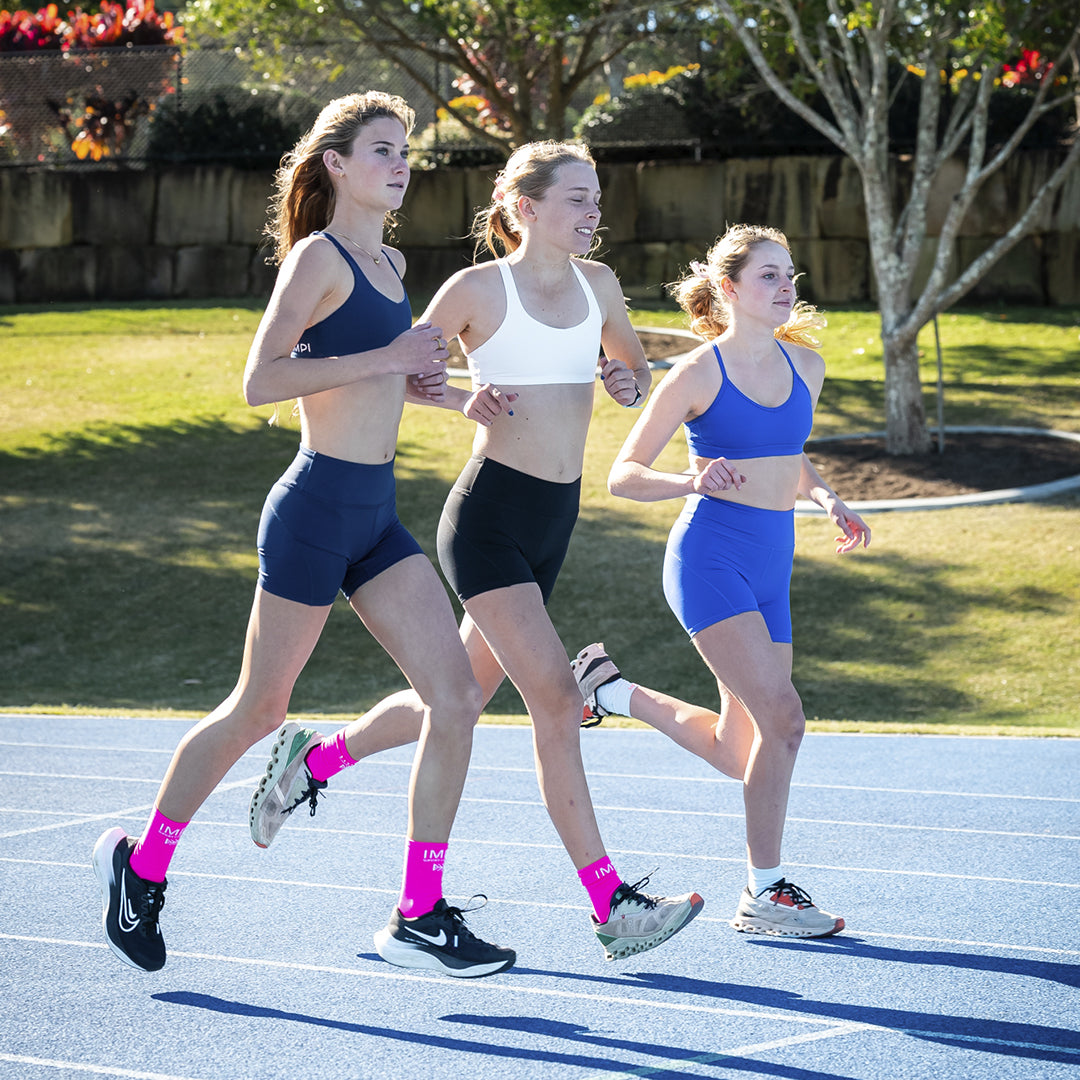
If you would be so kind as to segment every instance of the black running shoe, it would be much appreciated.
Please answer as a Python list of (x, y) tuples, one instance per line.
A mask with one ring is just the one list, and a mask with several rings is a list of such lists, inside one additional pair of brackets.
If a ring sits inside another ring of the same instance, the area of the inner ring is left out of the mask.
[(379, 955), (389, 963), (402, 967), (440, 971), (453, 977), (472, 978), (490, 975), (506, 970), (516, 962), (516, 953), (511, 949), (486, 943), (475, 936), (465, 925), (464, 914), (477, 908), (462, 909), (448, 905), (444, 898), (440, 898), (430, 913), (414, 919), (405, 918), (396, 907), (387, 927), (375, 934), (374, 941)]
[(166, 950), (158, 923), (167, 883), (144, 880), (130, 869), (130, 855), (136, 842), (117, 827), (106, 831), (98, 840), (93, 851), (92, 864), (101, 888), (103, 900), (103, 925), (109, 946), (115, 955), (128, 965), (144, 971), (157, 971), (166, 963)]

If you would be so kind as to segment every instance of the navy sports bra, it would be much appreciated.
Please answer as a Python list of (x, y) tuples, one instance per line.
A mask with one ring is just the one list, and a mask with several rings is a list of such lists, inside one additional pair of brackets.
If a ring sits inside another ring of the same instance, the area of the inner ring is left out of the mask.
[[(385, 346), (412, 325), (411, 307), (407, 293), (400, 302), (391, 301), (375, 288), (362, 272), (355, 261), (335, 238), (327, 233), (318, 230), (310, 235), (322, 236), (333, 243), (352, 270), (354, 282), (352, 291), (344, 303), (324, 319), (306, 329), (291, 353), (291, 357), (331, 357), (363, 352)], [(392, 260), (391, 267), (397, 273)]]
[(795, 368), (785, 349), (777, 342), (792, 372), (792, 389), (786, 401), (775, 407), (766, 407), (754, 401), (741, 392), (728, 377), (718, 347), (713, 346), (723, 379), (721, 387), (706, 412), (685, 424), (688, 449), (693, 456), (712, 459), (723, 457), (731, 459), (800, 455), (812, 429), (813, 405), (809, 390)]

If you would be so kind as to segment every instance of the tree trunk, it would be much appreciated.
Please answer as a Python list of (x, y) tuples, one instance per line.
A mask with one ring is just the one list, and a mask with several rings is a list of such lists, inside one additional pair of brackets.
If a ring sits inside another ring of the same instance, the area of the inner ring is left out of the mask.
[(891, 455), (912, 455), (928, 453), (931, 448), (931, 434), (927, 427), (919, 369), (917, 336), (888, 335), (883, 337), (885, 378), (886, 452)]

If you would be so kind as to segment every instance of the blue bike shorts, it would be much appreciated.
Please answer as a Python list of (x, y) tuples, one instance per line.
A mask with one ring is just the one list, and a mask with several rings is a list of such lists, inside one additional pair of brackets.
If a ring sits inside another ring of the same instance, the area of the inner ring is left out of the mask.
[(764, 509), (698, 495), (687, 497), (685, 507), (669, 533), (663, 569), (663, 588), (668, 604), (690, 637), (707, 627), (743, 612), (760, 611), (773, 641), (791, 643), (790, 584), (794, 547), (794, 512)]

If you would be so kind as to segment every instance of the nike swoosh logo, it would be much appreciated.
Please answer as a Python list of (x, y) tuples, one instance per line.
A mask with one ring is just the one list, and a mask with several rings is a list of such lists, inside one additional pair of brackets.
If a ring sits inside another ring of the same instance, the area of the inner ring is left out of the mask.
[(444, 946), (447, 940), (446, 934), (444, 930), (440, 930), (437, 935), (429, 935), (415, 929), (409, 928), (409, 932), (435, 946)]
[(138, 916), (126, 894), (126, 875), (121, 871), (121, 886), (119, 906), (118, 921), (121, 932), (130, 933), (136, 930), (138, 925)]

